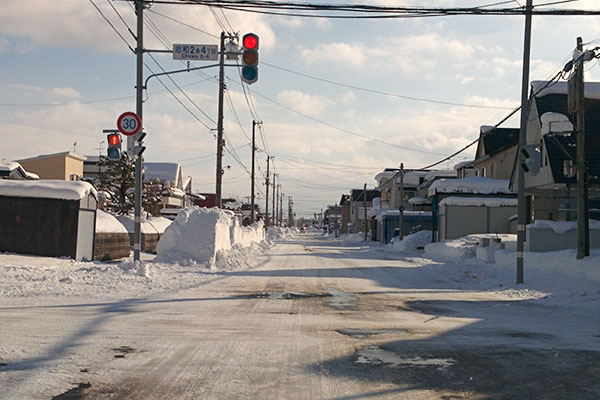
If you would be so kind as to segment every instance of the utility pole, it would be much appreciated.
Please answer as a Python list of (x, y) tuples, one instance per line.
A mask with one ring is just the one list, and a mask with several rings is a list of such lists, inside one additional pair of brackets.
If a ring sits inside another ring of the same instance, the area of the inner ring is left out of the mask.
[[(580, 61), (576, 67), (574, 79), (575, 90), (576, 118), (576, 162), (577, 184), (577, 260), (590, 255), (589, 232), (588, 180), (587, 173), (587, 168), (585, 156), (585, 109), (584, 105), (585, 101), (584, 84), (584, 59), (581, 55)], [(583, 55), (583, 42), (581, 37), (577, 37), (577, 48), (579, 54)]]
[[(136, 141), (134, 137), (128, 137), (127, 146), (128, 144), (128, 155), (135, 155), (135, 179), (134, 202), (134, 261), (140, 261), (141, 245), (141, 221), (142, 199), (142, 154), (135, 154), (134, 150)], [(144, 63), (143, 58), (144, 51), (143, 46), (143, 18), (144, 2), (141, 0), (137, 0), (135, 6), (137, 17), (137, 32), (136, 37), (137, 41), (136, 52), (136, 113), (143, 124), (143, 67)], [(143, 135), (141, 129), (139, 135)]]
[(251, 223), (255, 223), (255, 149), (256, 151), (255, 142), (255, 126), (259, 123), (253, 119), (252, 124), (252, 134), (251, 165)]
[(267, 156), (266, 162), (267, 162), (266, 183), (265, 182), (266, 187), (265, 206), (265, 229), (268, 227), (269, 223), (269, 211), (268, 207), (269, 203), (269, 180), (270, 176), (269, 167), (270, 156)]
[(272, 225), (276, 226), (277, 224), (276, 202), (276, 178), (277, 174), (273, 173), (273, 181), (272, 185), (273, 189), (272, 200), (272, 212), (273, 216), (272, 221)]
[(400, 172), (400, 195), (399, 218), (399, 240), (403, 240), (403, 213), (405, 208), (404, 203), (404, 169), (403, 162), (402, 164), (401, 162), (399, 174)]
[(364, 233), (364, 241), (367, 241), (367, 185), (366, 183), (364, 184), (363, 197), (364, 219), (364, 227), (363, 225)]
[(279, 199), (279, 210), (280, 222), (280, 226), (283, 226), (283, 207), (282, 209), (283, 204), (283, 200), (284, 194), (280, 192)]
[(529, 108), (528, 97), (531, 41), (532, 7), (533, 0), (527, 0), (526, 7), (526, 11), (524, 43), (522, 81), (520, 130), (518, 158), (518, 198), (517, 233), (517, 259), (516, 284), (523, 283), (524, 279), (524, 264), (523, 266), (526, 216), (526, 199), (524, 191), (525, 187), (525, 172), (521, 166), (524, 161), (524, 155), (521, 150), (524, 149), (527, 143), (526, 132)]
[(219, 64), (219, 83), (218, 106), (217, 135), (217, 149), (216, 172), (216, 185), (215, 189), (216, 193), (215, 197), (216, 201), (216, 207), (222, 208), (222, 179), (223, 171), (222, 166), (223, 148), (224, 144), (223, 133), (223, 98), (225, 86), (224, 81), (225, 44), (225, 32), (221, 32), (220, 41)]
[(292, 197), (290, 196), (288, 196), (288, 227), (291, 227), (292, 223)]

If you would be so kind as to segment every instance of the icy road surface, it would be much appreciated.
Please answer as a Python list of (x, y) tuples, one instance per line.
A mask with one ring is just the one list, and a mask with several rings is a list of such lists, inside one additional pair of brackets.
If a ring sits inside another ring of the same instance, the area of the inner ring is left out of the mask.
[(207, 273), (184, 290), (159, 291), (138, 297), (105, 295), (97, 298), (77, 296), (0, 298), (0, 397), (8, 399), (464, 399), (600, 399), (600, 328), (597, 300), (568, 302), (567, 306), (548, 299), (541, 293), (524, 289), (482, 288), (470, 267), (447, 265), (424, 258), (422, 253), (401, 254), (375, 251), (360, 243), (344, 243), (307, 235), (279, 243), (267, 252), (256, 267), (239, 271)]

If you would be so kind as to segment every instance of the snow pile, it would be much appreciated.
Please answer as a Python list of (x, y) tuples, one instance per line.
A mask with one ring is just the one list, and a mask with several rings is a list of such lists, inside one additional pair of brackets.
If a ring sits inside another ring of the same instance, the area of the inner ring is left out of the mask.
[(163, 262), (203, 263), (207, 262), (212, 264), (218, 251), (231, 249), (231, 239), (230, 230), (233, 223), (234, 213), (226, 210), (193, 207), (181, 210), (175, 219), (161, 237), (157, 245), (157, 259)]
[(281, 227), (271, 226), (267, 228), (267, 239), (270, 241), (288, 240), (290, 239), (292, 234), (291, 230), (285, 227)]
[(470, 178), (458, 179), (442, 179), (434, 182), (429, 188), (428, 195), (432, 196), (438, 193), (458, 193), (487, 194), (510, 193), (508, 180), (486, 178), (482, 177), (468, 177)]
[[(536, 229), (551, 229), (557, 234), (563, 234), (570, 230), (577, 230), (577, 221), (559, 221), (541, 220), (537, 220), (532, 224), (530, 224), (527, 226)], [(590, 230), (600, 230), (600, 221), (591, 219), (589, 221), (589, 226)]]
[(476, 257), (476, 248), (479, 244), (479, 238), (472, 235), (469, 235), (465, 237), (453, 240), (448, 240), (440, 242), (431, 243), (425, 246), (425, 254), (433, 259), (443, 261), (458, 261)]
[(16, 197), (49, 198), (71, 200), (80, 200), (86, 196), (91, 194), (97, 198), (97, 193), (93, 186), (89, 183), (81, 181), (42, 180), (25, 181), (17, 180), (8, 180), (2, 179), (0, 182), (0, 195)]
[(96, 232), (111, 233), (128, 233), (128, 232), (124, 225), (114, 216), (108, 213), (101, 210), (97, 210), (96, 215)]
[(402, 241), (396, 237), (392, 239), (393, 248), (399, 251), (415, 251), (426, 246), (431, 243), (431, 231), (423, 230), (410, 235), (405, 236)]
[[(170, 226), (172, 222), (170, 219), (163, 217), (153, 217), (149, 214), (147, 214), (146, 218), (143, 218), (140, 224), (140, 228), (142, 233), (147, 234), (160, 234), (164, 233), (166, 229)], [(135, 225), (133, 216), (129, 215), (125, 215), (121, 216), (116, 216), (120, 223), (124, 225), (128, 232), (133, 233), (134, 231), (134, 225)]]
[(356, 234), (352, 234), (342, 235), (341, 240), (342, 242), (347, 243), (353, 243), (364, 242), (365, 240), (364, 233), (354, 233)]
[(232, 244), (237, 245), (244, 247), (248, 247), (254, 243), (259, 243), (265, 241), (265, 234), (264, 225), (263, 221), (259, 221), (249, 226), (245, 227), (241, 225), (238, 218), (234, 218), (232, 222), (231, 231), (231, 240)]
[[(263, 223), (259, 222), (248, 227), (241, 227), (233, 211), (195, 207), (180, 210), (175, 219), (161, 237), (157, 245), (157, 261), (190, 264), (206, 263), (212, 267), (222, 265), (233, 265), (242, 258), (247, 259), (249, 254), (245, 249), (258, 250), (257, 247), (261, 248), (265, 238)], [(222, 261), (233, 258), (232, 262)]]

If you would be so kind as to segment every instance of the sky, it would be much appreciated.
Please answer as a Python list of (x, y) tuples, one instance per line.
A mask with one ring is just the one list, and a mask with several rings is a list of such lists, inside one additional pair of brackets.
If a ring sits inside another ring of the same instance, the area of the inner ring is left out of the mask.
[[(375, 175), (385, 168), (421, 168), (443, 159), (476, 139), (481, 125), (495, 125), (520, 104), (524, 27), (524, 16), (461, 16), (396, 19), (352, 20), (274, 16), (190, 5), (153, 4), (145, 13), (145, 49), (169, 50), (173, 43), (218, 44), (221, 30), (243, 34), (254, 31), (259, 37), (259, 80), (242, 88), (238, 67), (227, 67), (224, 118), (226, 149), (224, 159), (223, 196), (244, 200), (250, 193), (252, 120), (263, 122), (256, 131), (258, 151), (256, 155), (258, 202), (264, 209), (267, 154), (274, 157), (269, 170), (276, 173), (286, 205), (290, 195), (297, 216), (312, 216), (354, 188), (376, 187)], [(127, 27), (135, 31), (135, 16), (130, 2), (105, 0), (3, 0), (0, 10), (0, 130), (3, 140), (0, 161), (9, 161), (70, 150), (85, 156), (107, 152), (104, 129), (115, 129), (118, 116), (125, 111), (135, 111), (135, 56), (124, 41), (135, 48), (135, 42)], [(218, 68), (209, 68), (150, 80), (145, 95), (143, 118), (147, 162), (180, 162), (184, 176), (192, 176), (194, 192), (214, 193), (215, 185)], [(530, 80), (548, 80), (570, 59), (578, 37), (582, 37), (587, 49), (600, 45), (600, 16), (533, 16)], [(165, 53), (145, 54), (145, 78), (154, 72), (180, 70), (186, 66)], [(470, 7), (493, 3), (482, 0), (403, 1), (401, 6)], [(578, 0), (539, 8), (600, 10), (595, 0)], [(475, 146), (439, 166), (444, 169), (474, 157)], [(596, 60), (586, 64), (586, 81), (600, 81), (600, 69)], [(397, 1), (344, 1), (344, 3), (393, 4)], [(518, 128), (518, 114), (501, 126)], [(494, 7), (522, 6), (526, 0), (519, 0)], [(205, 61), (197, 61), (192, 66), (211, 65)], [(534, 0), (536, 6), (550, 1)]]

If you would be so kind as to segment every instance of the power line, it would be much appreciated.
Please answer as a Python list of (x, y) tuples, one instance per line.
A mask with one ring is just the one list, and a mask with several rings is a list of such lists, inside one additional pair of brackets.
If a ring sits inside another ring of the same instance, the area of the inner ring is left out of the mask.
[(305, 77), (311, 79), (339, 86), (357, 90), (387, 96), (400, 98), (408, 100), (433, 103), (436, 104), (449, 105), (473, 108), (494, 109), (512, 110), (512, 108), (507, 107), (491, 106), (468, 104), (445, 101), (409, 96), (367, 88), (357, 86), (338, 82), (295, 71), (271, 64), (261, 60), (261, 64), (283, 71)]
[(94, 2), (93, 0), (89, 0), (90, 2), (100, 14), (113, 30), (125, 43), (132, 52), (133, 53), (135, 53), (135, 51), (127, 41), (116, 28), (112, 23), (104, 14), (100, 9)]

